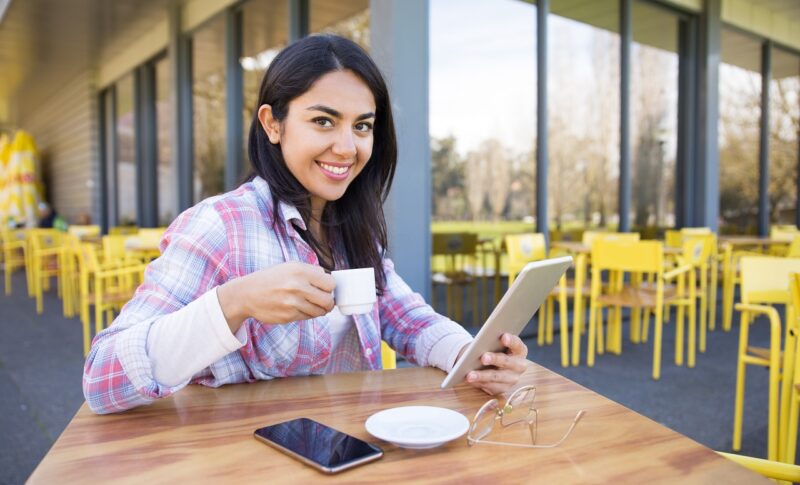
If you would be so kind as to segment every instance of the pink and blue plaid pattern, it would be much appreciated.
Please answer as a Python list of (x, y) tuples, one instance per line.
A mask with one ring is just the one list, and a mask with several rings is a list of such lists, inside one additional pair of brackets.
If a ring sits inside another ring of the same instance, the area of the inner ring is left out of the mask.
[[(317, 256), (295, 230), (295, 226), (306, 229), (297, 208), (280, 203), (278, 225), (272, 224), (276, 217), (268, 185), (263, 179), (257, 178), (234, 191), (207, 199), (181, 214), (166, 231), (161, 242), (162, 255), (148, 266), (143, 283), (112, 325), (95, 337), (85, 365), (83, 381), (84, 394), (91, 409), (98, 413), (117, 412), (148, 403), (176, 392), (189, 382), (173, 387), (163, 386), (154, 380), (147, 352), (147, 337), (151, 324), (164, 315), (175, 312), (226, 281), (282, 262), (295, 261), (318, 264)], [(380, 369), (380, 345), (382, 339), (411, 362), (425, 366), (433, 344), (446, 335), (465, 332), (459, 325), (438, 314), (396, 274), (390, 259), (384, 259), (388, 287), (370, 314), (355, 316), (359, 343), (338, 350), (334, 367), (338, 371), (350, 371)], [(247, 343), (194, 376), (190, 382), (212, 387), (278, 377), (320, 374), (327, 368), (331, 357), (331, 340), (326, 316), (279, 326), (248, 319), (245, 323)], [(339, 267), (341, 254), (336, 257)]]

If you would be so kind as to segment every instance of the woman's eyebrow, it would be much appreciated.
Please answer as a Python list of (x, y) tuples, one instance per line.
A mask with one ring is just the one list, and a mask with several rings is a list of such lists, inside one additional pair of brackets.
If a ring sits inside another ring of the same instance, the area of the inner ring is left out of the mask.
[[(314, 105), (306, 109), (312, 111), (321, 111), (326, 113), (336, 118), (341, 119), (343, 115), (338, 111), (332, 108), (322, 105)], [(356, 121), (358, 121), (375, 117), (375, 114), (372, 112), (367, 112), (356, 117)]]

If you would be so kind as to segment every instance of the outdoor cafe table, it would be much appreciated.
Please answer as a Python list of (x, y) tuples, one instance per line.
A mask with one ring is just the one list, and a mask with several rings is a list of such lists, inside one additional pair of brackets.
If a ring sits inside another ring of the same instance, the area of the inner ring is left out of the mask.
[[(421, 483), (475, 481), (486, 483), (640, 483), (656, 481), (670, 483), (770, 483), (694, 441), (532, 362), (519, 384), (535, 384), (539, 417), (539, 442), (554, 442), (564, 433), (580, 408), (587, 412), (568, 439), (554, 449), (529, 449), (479, 444), (469, 448), (465, 436), (433, 450), (406, 450), (370, 437), (363, 424), (374, 412), (398, 406), (425, 405), (447, 407), (472, 418), (480, 406), (489, 399), (482, 391), (463, 385), (445, 391), (438, 388), (445, 374), (434, 368), (412, 368), (310, 377), (300, 377), (225, 386), (215, 389), (192, 385), (151, 405), (114, 415), (96, 416), (84, 404), (29, 479), (29, 483), (183, 483), (206, 482), (241, 483), (291, 483), (344, 482)], [(259, 427), (299, 417), (311, 418), (382, 447), (386, 455), (381, 460), (327, 477), (253, 438), (253, 431)], [(531, 438), (524, 424), (491, 433), (490, 438), (524, 443)]]

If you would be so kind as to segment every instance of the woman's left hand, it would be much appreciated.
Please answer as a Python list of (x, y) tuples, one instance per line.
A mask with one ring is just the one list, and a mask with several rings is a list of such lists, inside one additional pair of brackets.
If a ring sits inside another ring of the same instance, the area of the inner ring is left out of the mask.
[(498, 394), (508, 391), (518, 383), (520, 377), (527, 368), (527, 347), (518, 336), (507, 333), (500, 337), (502, 343), (507, 349), (505, 353), (500, 352), (496, 353), (486, 352), (481, 357), (481, 364), (494, 367), (489, 369), (470, 371), (464, 379), (467, 383), (482, 390), (491, 395)]

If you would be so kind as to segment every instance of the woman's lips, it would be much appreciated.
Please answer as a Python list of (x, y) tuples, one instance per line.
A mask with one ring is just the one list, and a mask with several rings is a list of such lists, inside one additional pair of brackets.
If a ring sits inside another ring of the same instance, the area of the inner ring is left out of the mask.
[(316, 161), (317, 164), (320, 168), (324, 175), (332, 179), (337, 181), (346, 179), (348, 176), (352, 165), (336, 164), (328, 163), (324, 162)]

